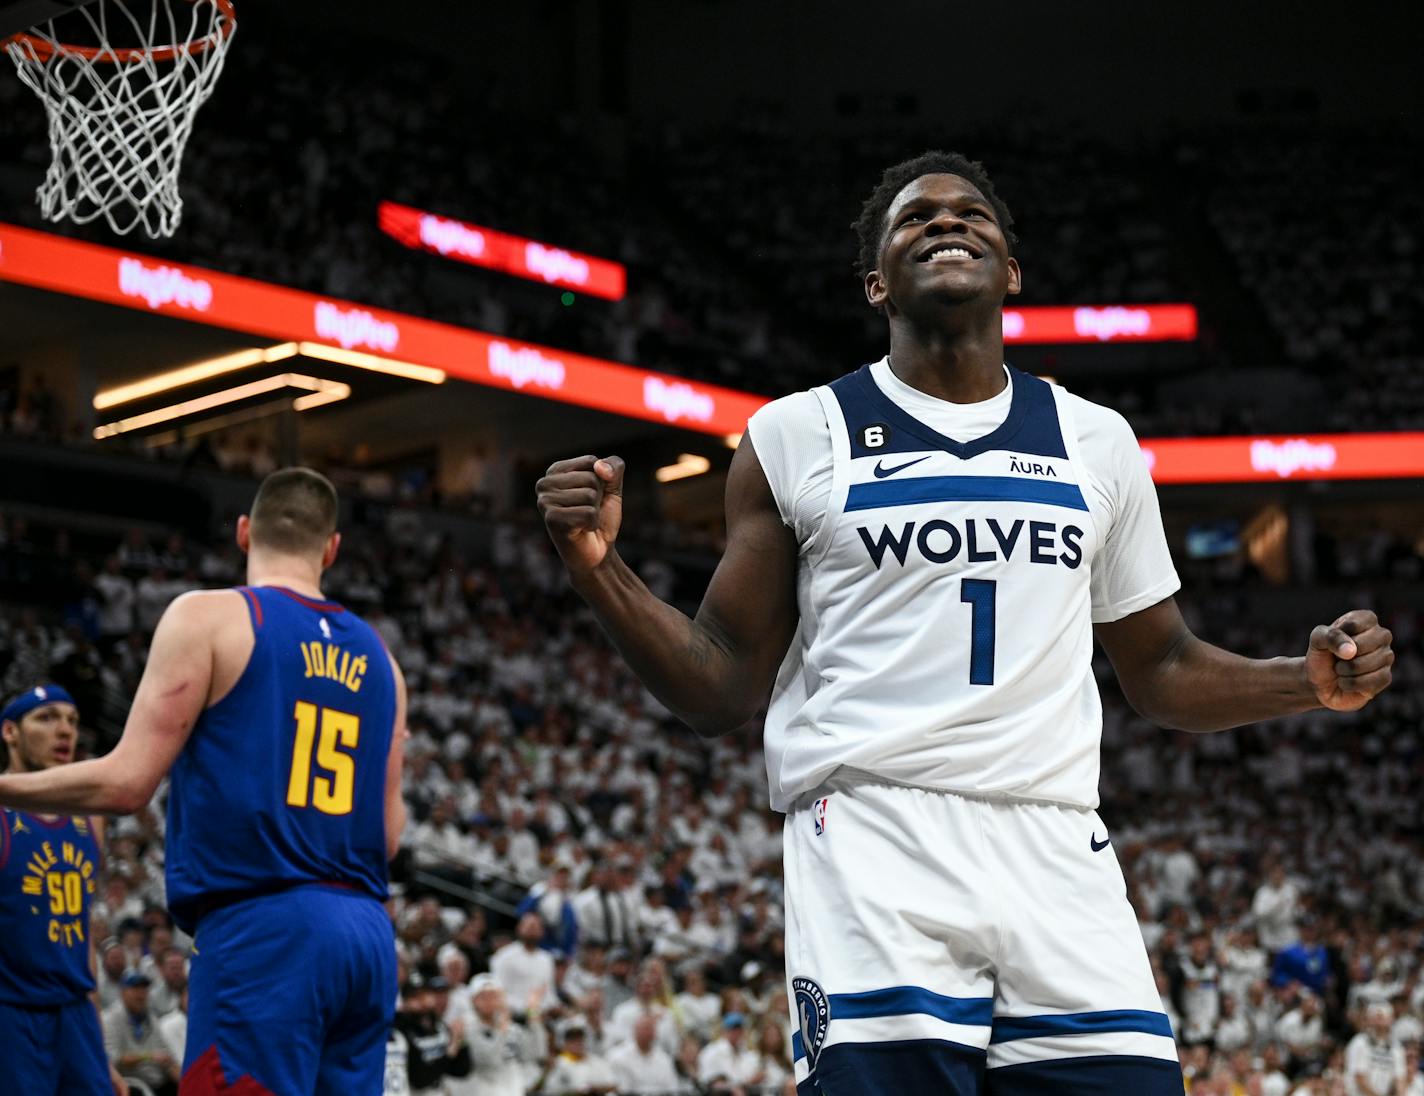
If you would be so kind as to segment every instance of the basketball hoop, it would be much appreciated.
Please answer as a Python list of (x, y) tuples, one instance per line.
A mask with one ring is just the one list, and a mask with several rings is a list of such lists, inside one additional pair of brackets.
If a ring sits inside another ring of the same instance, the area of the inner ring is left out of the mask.
[(178, 180), (182, 157), (197, 111), (212, 92), (237, 25), (232, 0), (99, 0), (2, 41), (21, 78), (45, 103), (52, 160), (36, 198), (46, 219), (86, 223), (101, 217), (121, 235), (141, 226), (150, 237), (172, 237), (182, 217)]

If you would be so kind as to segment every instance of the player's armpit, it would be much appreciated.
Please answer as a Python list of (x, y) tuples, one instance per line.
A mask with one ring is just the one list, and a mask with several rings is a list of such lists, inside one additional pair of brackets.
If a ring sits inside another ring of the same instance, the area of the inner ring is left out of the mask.
[(405, 741), (410, 736), (406, 725), (407, 690), (402, 671), (393, 656), (389, 655), (395, 684), (396, 702), (391, 744), (388, 755), (385, 782), (385, 827), (387, 860), (393, 859), (399, 851), (402, 834), (407, 820), (407, 812), (402, 792)]

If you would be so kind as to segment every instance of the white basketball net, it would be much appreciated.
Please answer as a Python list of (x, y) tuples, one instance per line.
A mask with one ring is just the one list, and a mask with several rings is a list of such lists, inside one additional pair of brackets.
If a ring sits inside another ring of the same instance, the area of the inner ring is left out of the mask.
[[(64, 17), (62, 29), (51, 20), (3, 43), (21, 78), (45, 103), (52, 160), (36, 198), (46, 219), (84, 223), (103, 217), (116, 233), (125, 234), (140, 226), (152, 237), (171, 237), (181, 221), (182, 201), (177, 183), (182, 157), (198, 108), (207, 100), (222, 69), (235, 27), (231, 4), (223, 0), (101, 0)], [(75, 30), (86, 20), (94, 41), (75, 45)]]

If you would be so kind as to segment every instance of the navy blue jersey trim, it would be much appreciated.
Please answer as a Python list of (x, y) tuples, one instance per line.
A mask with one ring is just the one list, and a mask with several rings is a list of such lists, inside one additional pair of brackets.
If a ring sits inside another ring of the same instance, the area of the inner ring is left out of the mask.
[(1077, 484), (994, 476), (943, 476), (939, 477), (922, 477), (855, 484), (850, 487), (844, 508), (845, 512), (931, 502), (964, 501), (1006, 501), (1036, 503), (1086, 511), (1088, 507)]
[[(900, 408), (876, 384), (869, 364), (831, 383), (830, 388), (840, 404), (849, 434), (852, 458), (893, 453), (941, 450), (964, 460), (994, 450), (1061, 458), (1067, 456), (1051, 388), (1045, 381), (1008, 366), (1013, 392), (1009, 412), (998, 428), (983, 437), (964, 443), (943, 435)], [(891, 440), (881, 447), (865, 447), (860, 433), (865, 426), (882, 422), (891, 428)]]
[(1023, 1039), (1078, 1034), (1112, 1032), (1144, 1033), (1172, 1038), (1173, 1034), (1167, 1015), (1141, 1010), (1113, 1010), (1097, 1012), (1023, 1017), (994, 1017), (991, 1043), (1000, 1043)]
[(985, 1051), (946, 1040), (919, 1039), (885, 1042), (837, 1043), (822, 1051), (810, 1076), (798, 1085), (799, 1096), (927, 1096), (975, 1096), (983, 1090), (986, 1062)]
[(1129, 1055), (1100, 1055), (1046, 1060), (987, 1069), (983, 1090), (991, 1096), (1058, 1096), (1069, 1091), (1076, 1096), (1121, 1096), (1127, 1092), (1135, 1096), (1182, 1096), (1183, 1082), (1181, 1067), (1176, 1061)]
[[(840, 1019), (861, 1019), (914, 1014), (924, 1014), (952, 1023), (969, 1026), (989, 1027), (993, 1021), (993, 998), (960, 998), (944, 995), (917, 986), (896, 986), (855, 993), (828, 995), (831, 1022)], [(806, 1057), (800, 1032), (793, 1032), (792, 1041), (795, 1061)]]

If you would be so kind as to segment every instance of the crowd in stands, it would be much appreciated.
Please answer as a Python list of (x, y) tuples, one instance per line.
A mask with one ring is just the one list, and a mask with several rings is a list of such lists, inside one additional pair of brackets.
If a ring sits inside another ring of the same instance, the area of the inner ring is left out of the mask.
[[(389, 1090), (461, 1094), (794, 1092), (782, 941), (781, 818), (768, 810), (757, 728), (707, 743), (678, 727), (630, 675), (569, 591), (541, 530), (504, 526), (491, 559), (463, 559), (418, 522), (394, 520), (387, 527), (351, 527), (325, 589), (373, 623), (403, 664), (412, 692), (405, 792), (411, 812), (389, 905), (402, 979), (401, 1006), (388, 1050)], [(1102, 803), (1194, 1096), (1321, 1096), (1359, 1093), (1361, 1072), (1378, 1093), (1424, 1093), (1417, 1055), (1424, 1024), (1424, 821), (1417, 789), (1424, 774), (1424, 680), (1419, 616), (1382, 607), (1399, 655), (1393, 687), (1360, 717), (1313, 713), (1220, 735), (1190, 736), (1154, 728), (1126, 707), (1104, 660), (1096, 664), (1104, 696)], [(143, 668), (146, 639), (166, 603), (182, 590), (241, 581), (241, 557), (230, 545), (130, 535), (92, 554), (56, 552), (51, 533), (10, 521), (0, 536), (0, 568), (52, 557), (72, 573), (67, 597), (0, 610), (0, 683), (6, 695), (51, 675), (74, 691), (99, 751), (111, 744)], [(114, 824), (94, 927), (111, 1055), (132, 1053), (126, 1030), (152, 1041), (144, 1078), (157, 1093), (171, 1083), (181, 1039), (186, 941), (164, 912), (162, 792), (151, 807)], [(1202, 635), (1245, 653), (1266, 655), (1298, 648), (1306, 631), (1252, 620), (1249, 583), (1191, 595), (1186, 613)]]
[[(1117, 402), (1141, 433), (1410, 428), (1424, 421), (1418, 188), (1403, 187), (1420, 152), (1417, 137), (1329, 129), (1166, 131), (1127, 145), (1017, 120), (950, 131), (935, 117), (890, 118), (841, 133), (797, 125), (767, 109), (746, 109), (733, 123), (669, 125), (631, 119), (618, 135), (567, 116), (530, 120), (498, 93), (442, 70), (449, 62), (398, 53), (383, 54), (379, 81), (345, 64), (343, 50), (299, 51), (255, 33), (238, 42), (185, 155), (183, 228), (173, 241), (142, 242), (148, 251), (262, 279), (773, 395), (820, 382), (883, 352), (884, 322), (863, 305), (850, 223), (885, 165), (929, 147), (961, 147), (985, 162), (1018, 219), (1025, 305), (1196, 301), (1204, 308), (1197, 373), (1269, 366), (1324, 386), (1292, 401), (1195, 401), (1210, 412), (1189, 414), (1155, 376), (1113, 377)], [(375, 206), (386, 198), (628, 264), (630, 294), (618, 303), (583, 298), (566, 308), (556, 290), (406, 250), (377, 231)], [(46, 226), (27, 194), (49, 157), (42, 112), (19, 81), (0, 81), (0, 134), (20, 161), (0, 176), (20, 222), (102, 240), (102, 229)], [(1321, 220), (1324, 204), (1348, 208), (1349, 241), (1337, 241)]]

